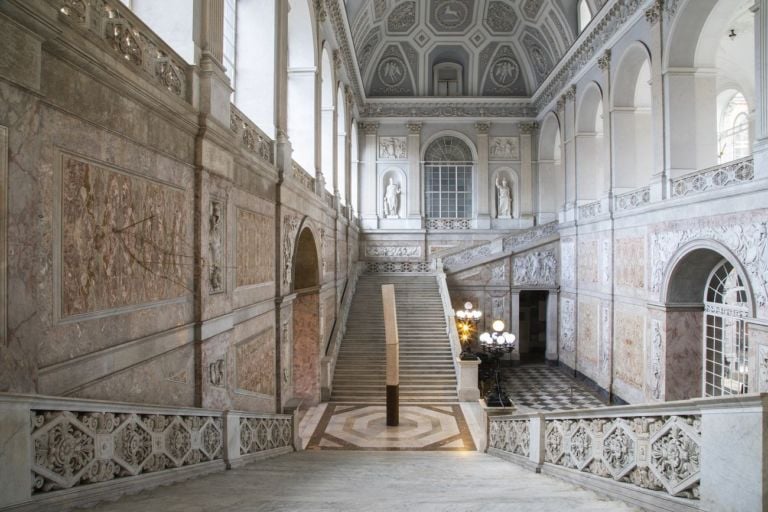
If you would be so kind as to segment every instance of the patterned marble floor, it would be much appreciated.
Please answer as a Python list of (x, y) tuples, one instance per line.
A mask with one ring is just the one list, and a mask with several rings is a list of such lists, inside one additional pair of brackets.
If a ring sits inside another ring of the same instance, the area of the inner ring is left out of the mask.
[(415, 405), (401, 406), (399, 415), (400, 423), (398, 427), (390, 427), (386, 425), (386, 412), (384, 406), (372, 405), (346, 405), (328, 404), (307, 446), (308, 450), (387, 450), (391, 451), (404, 450), (451, 451), (475, 450), (475, 446), (460, 405)]
[(549, 411), (560, 410), (571, 410), (606, 406), (597, 397), (577, 381), (565, 375), (557, 368), (544, 365), (524, 365), (519, 367), (505, 368), (503, 372), (504, 388), (515, 406)]

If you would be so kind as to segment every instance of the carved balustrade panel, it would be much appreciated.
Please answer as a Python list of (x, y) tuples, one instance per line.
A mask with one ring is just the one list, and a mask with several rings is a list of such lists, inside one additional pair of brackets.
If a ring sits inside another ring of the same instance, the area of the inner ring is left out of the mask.
[(292, 419), (289, 417), (244, 417), (240, 418), (240, 453), (243, 455), (281, 448), (286, 448), (291, 447), (293, 442)]
[(679, 178), (671, 180), (671, 197), (684, 197), (708, 191), (720, 189), (734, 185), (749, 182), (754, 179), (754, 161), (752, 157), (748, 157), (718, 166), (688, 174)]
[(270, 164), (274, 164), (274, 146), (273, 141), (233, 105), (230, 105), (230, 128), (236, 135), (239, 139), (240, 145), (262, 160)]

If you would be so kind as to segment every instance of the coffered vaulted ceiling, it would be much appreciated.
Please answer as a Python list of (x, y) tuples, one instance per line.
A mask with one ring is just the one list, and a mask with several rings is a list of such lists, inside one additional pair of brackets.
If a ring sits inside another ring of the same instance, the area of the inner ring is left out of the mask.
[(577, 0), (348, 0), (346, 4), (356, 54), (367, 97), (405, 97), (434, 95), (432, 69), (436, 63), (451, 62), (462, 64), (463, 96), (528, 97), (546, 77), (577, 36)]

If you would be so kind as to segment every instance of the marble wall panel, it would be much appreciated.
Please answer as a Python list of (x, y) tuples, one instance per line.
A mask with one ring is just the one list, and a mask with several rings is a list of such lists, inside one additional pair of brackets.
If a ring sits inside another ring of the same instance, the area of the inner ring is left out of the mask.
[(666, 312), (665, 319), (665, 363), (664, 372), (665, 400), (678, 400), (702, 397), (703, 325), (703, 311), (675, 311)]
[(631, 309), (622, 308), (616, 310), (614, 329), (614, 376), (633, 389), (642, 391), (645, 372), (644, 345), (645, 320), (642, 313)]
[(275, 336), (274, 329), (270, 328), (262, 332), (238, 342), (235, 347), (236, 385), (237, 392), (253, 393), (263, 395), (274, 396), (275, 392)]
[(598, 356), (598, 304), (596, 301), (587, 299), (580, 299), (578, 306), (578, 324), (577, 353), (579, 370), (592, 377), (596, 377), (596, 371)]
[(233, 337), (233, 331), (228, 331), (207, 339), (202, 346), (202, 355), (201, 359), (202, 369), (202, 407), (221, 410), (232, 409), (232, 403), (229, 391), (234, 388), (232, 381), (235, 367), (234, 355), (230, 349)]
[(61, 200), (61, 312), (62, 317), (170, 299), (187, 294), (191, 289), (191, 265), (192, 247), (189, 241), (189, 221), (191, 214), (182, 189), (127, 173), (103, 164), (62, 153)]
[(561, 276), (561, 285), (565, 288), (574, 288), (576, 285), (576, 269), (575, 246), (575, 240), (571, 238), (567, 239), (561, 239), (561, 245), (560, 249), (561, 259), (561, 264), (560, 268)]
[(304, 399), (309, 403), (316, 403), (319, 399), (320, 374), (319, 357), (320, 334), (319, 327), (319, 294), (315, 293), (298, 296), (293, 303), (293, 373), (294, 396), (300, 399)]
[(748, 329), (750, 348), (749, 356), (750, 360), (750, 392), (757, 392), (764, 393), (768, 392), (768, 326), (757, 324), (749, 324)]
[(598, 245), (596, 240), (580, 240), (578, 244), (578, 277), (580, 285), (593, 285), (598, 283)]
[(30, 33), (3, 17), (0, 17), (0, 47), (4, 49), (0, 58), (0, 76), (34, 89), (38, 88), (40, 84), (41, 40), (35, 37)]
[(274, 233), (275, 225), (273, 217), (265, 215), (237, 207), (236, 220), (236, 287), (259, 284), (274, 281), (274, 267), (275, 247)]
[(637, 289), (643, 289), (645, 286), (645, 238), (620, 238), (615, 241), (615, 280), (617, 285)]
[(323, 335), (322, 339), (327, 343), (330, 338), (335, 323), (336, 313), (336, 307), (335, 294), (332, 293), (325, 297), (323, 301), (322, 315), (323, 321), (322, 329)]

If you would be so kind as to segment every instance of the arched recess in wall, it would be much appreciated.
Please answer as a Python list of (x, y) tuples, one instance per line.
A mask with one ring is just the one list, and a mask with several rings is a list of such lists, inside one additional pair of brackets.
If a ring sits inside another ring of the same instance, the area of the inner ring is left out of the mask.
[(607, 189), (607, 181), (604, 174), (605, 162), (603, 112), (603, 101), (602, 90), (595, 81), (587, 85), (580, 97), (576, 115), (576, 144), (577, 200), (584, 202), (594, 201), (600, 198)]
[(274, 115), (276, 55), (275, 50), (276, 2), (260, 0), (246, 2), (240, 1), (236, 3), (236, 42), (235, 61), (236, 65), (234, 101), (237, 107), (271, 138), (275, 139)]
[(477, 148), (467, 136), (457, 131), (445, 130), (432, 135), (423, 145), (422, 152), (425, 214), (428, 219), (468, 219), (476, 217), (477, 190), (481, 184), (477, 183), (477, 177), (474, 171), (477, 160)]
[(649, 185), (653, 170), (653, 158), (654, 154), (652, 116), (651, 65), (649, 49), (642, 42), (635, 42), (628, 47), (618, 61), (613, 82), (612, 121), (612, 147), (614, 178), (614, 190), (620, 193)]
[(538, 222), (543, 223), (558, 219), (558, 212), (562, 209), (565, 198), (565, 179), (562, 161), (562, 147), (560, 131), (560, 123), (556, 115), (550, 111), (543, 120), (540, 131), (538, 150), (538, 191), (537, 198)]
[(325, 45), (322, 50), (321, 61), (321, 143), (320, 151), (321, 157), (321, 171), (324, 177), (326, 190), (330, 192), (334, 192), (334, 177), (335, 171), (334, 160), (334, 145), (335, 141), (334, 133), (336, 112), (334, 102), (335, 95), (334, 86), (334, 75), (329, 47)]
[(491, 216), (496, 219), (499, 215), (499, 194), (496, 185), (497, 181), (503, 184), (502, 180), (506, 180), (508, 186), (511, 192), (512, 201), (511, 208), (511, 217), (516, 219), (520, 218), (520, 179), (518, 173), (510, 167), (504, 167), (497, 168), (492, 174), (489, 186), (489, 196), (492, 200), (491, 209)]
[(346, 204), (348, 199), (347, 192), (347, 166), (347, 116), (344, 90), (344, 86), (340, 81), (337, 86), (336, 98), (337, 112), (336, 130), (337, 134), (337, 189), (342, 203)]
[[(666, 81), (670, 96), (674, 101), (669, 102), (666, 111), (668, 160), (672, 177), (736, 159), (751, 153), (751, 123), (750, 106), (755, 106), (754, 45), (754, 15), (749, 8), (755, 3), (750, 0), (690, 0), (682, 3), (670, 29), (665, 65)], [(747, 113), (747, 120), (741, 119), (738, 125), (724, 125), (722, 121), (728, 118), (726, 109), (740, 108)], [(736, 105), (722, 100), (724, 93), (728, 94), (731, 89), (743, 94)], [(742, 136), (734, 136), (734, 132), (742, 132)]]
[[(393, 167), (388, 167), (380, 176), (380, 189), (383, 193), (379, 194), (378, 203), (378, 210), (382, 218), (405, 218), (407, 215), (406, 207), (407, 187), (407, 181), (405, 172), (401, 168)], [(397, 210), (393, 213), (392, 206), (393, 202)]]
[(316, 114), (315, 89), (315, 77), (317, 66), (317, 57), (314, 17), (308, 0), (291, 0), (288, 15), (288, 81), (287, 129), (293, 151), (293, 159), (311, 175), (315, 176), (315, 118)]
[(320, 272), (320, 262), (319, 247), (314, 233), (305, 222), (301, 227), (294, 245), (292, 290), (296, 294), (292, 304), (293, 333), (292, 360), (292, 399), (303, 400), (307, 403), (317, 403), (320, 399), (320, 360), (321, 354), (319, 298)]
[(350, 203), (352, 208), (355, 213), (359, 213), (359, 157), (358, 126), (357, 122), (354, 118), (350, 124), (350, 156), (351, 160), (350, 171)]
[(754, 299), (745, 269), (737, 257), (725, 246), (713, 240), (694, 240), (683, 246), (671, 257), (664, 276), (661, 292), (664, 309), (663, 318), (651, 322), (649, 388), (653, 399), (673, 400), (744, 393), (750, 391), (750, 374), (754, 375), (755, 366), (749, 353), (745, 319), (754, 316)]

